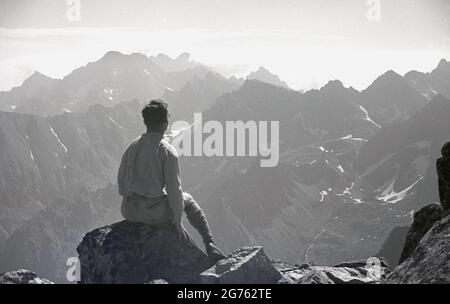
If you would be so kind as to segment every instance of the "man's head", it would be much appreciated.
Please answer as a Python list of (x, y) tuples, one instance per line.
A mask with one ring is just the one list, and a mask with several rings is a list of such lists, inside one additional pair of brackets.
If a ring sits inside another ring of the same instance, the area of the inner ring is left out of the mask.
[(143, 119), (148, 131), (161, 132), (163, 133), (167, 128), (168, 124), (168, 118), (169, 116), (168, 111), (168, 107), (167, 103), (162, 100), (156, 99), (158, 100), (152, 100), (144, 107), (142, 111), (142, 115)]
[(450, 158), (450, 142), (445, 143), (441, 150), (441, 153), (444, 158)]

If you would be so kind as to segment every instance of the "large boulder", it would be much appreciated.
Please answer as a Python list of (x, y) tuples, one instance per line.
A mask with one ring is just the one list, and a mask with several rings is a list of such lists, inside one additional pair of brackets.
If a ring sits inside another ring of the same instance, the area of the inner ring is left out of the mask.
[(205, 284), (274, 284), (282, 278), (281, 273), (273, 266), (271, 261), (264, 252), (263, 248), (259, 246), (254, 246), (252, 247), (244, 247), (235, 251), (226, 258), (219, 261), (212, 267), (201, 274), (201, 282)]
[(0, 275), (0, 284), (54, 284), (54, 283), (44, 278), (40, 278), (40, 277), (36, 275), (36, 273), (23, 269), (12, 271), (1, 274)]
[(81, 277), (80, 283), (98, 283), (102, 284), (127, 283), (144, 283), (156, 280), (164, 280), (170, 283), (198, 283), (200, 273), (209, 267), (207, 255), (196, 246), (190, 238), (184, 242), (179, 239), (174, 226), (170, 224), (161, 225), (157, 228), (142, 224), (124, 221), (96, 229), (86, 234), (77, 249), (79, 255), (81, 267)]
[(400, 264), (408, 258), (417, 246), (422, 238), (439, 219), (440, 221), (442, 214), (442, 208), (439, 204), (435, 203), (424, 207), (414, 214), (414, 219), (412, 224), (406, 236), (404, 244), (403, 250), (400, 257), (399, 264)]
[(395, 284), (410, 284), (433, 283), (450, 283), (450, 257), (449, 253), (450, 243), (450, 214), (448, 216), (435, 223), (433, 227), (429, 230), (421, 240), (415, 249), (404, 262), (397, 267), (389, 276), (385, 282)]
[(386, 278), (390, 271), (389, 267), (384, 261), (377, 258), (370, 258), (366, 260), (347, 262), (334, 266), (313, 266), (305, 264), (303, 265), (294, 265), (289, 267), (286, 263), (277, 263), (276, 266), (278, 270), (282, 273), (283, 277), (279, 282), (281, 284), (370, 284), (379, 283)]

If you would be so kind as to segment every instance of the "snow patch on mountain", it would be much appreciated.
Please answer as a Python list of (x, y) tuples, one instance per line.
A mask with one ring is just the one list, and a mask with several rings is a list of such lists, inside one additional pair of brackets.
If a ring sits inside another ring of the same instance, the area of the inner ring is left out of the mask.
[(320, 202), (323, 202), (325, 198), (328, 194), (328, 192), (324, 190), (320, 192), (321, 198), (320, 197)]
[(122, 126), (118, 123), (112, 118), (109, 116), (108, 115), (108, 119), (114, 124), (121, 129), (123, 129), (123, 126)]
[(369, 115), (368, 111), (361, 105), (358, 107), (363, 111), (365, 115), (364, 120), (365, 120), (375, 125), (376, 127), (381, 129), (381, 126), (374, 121)]
[(348, 135), (340, 138), (343, 140), (349, 140), (364, 141), (369, 141), (366, 139), (353, 137), (353, 135), (351, 134)]
[(50, 127), (50, 130), (55, 137), (62, 148), (64, 149), (65, 153), (69, 152), (68, 151), (67, 147), (63, 144), (58, 135), (53, 128), (54, 127)]
[(403, 190), (399, 192), (398, 192), (394, 190), (394, 185), (396, 181), (396, 178), (394, 178), (387, 188), (380, 195), (376, 197), (377, 199), (390, 204), (394, 204), (406, 198), (410, 193), (409, 193), (412, 188), (424, 178), (422, 177), (421, 177), (408, 187)]

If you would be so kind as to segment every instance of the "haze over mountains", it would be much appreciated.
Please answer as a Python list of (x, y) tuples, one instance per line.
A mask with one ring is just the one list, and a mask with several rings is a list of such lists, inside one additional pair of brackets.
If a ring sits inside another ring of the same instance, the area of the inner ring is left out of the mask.
[(183, 188), (194, 195), (207, 214), (218, 244), (228, 252), (244, 245), (261, 244), (272, 257), (294, 262), (311, 262), (331, 265), (345, 260), (370, 256), (378, 251), (393, 227), (409, 225), (412, 211), (437, 200), (437, 183), (434, 162), (443, 143), (450, 140), (450, 62), (443, 59), (431, 73), (410, 72), (403, 76), (389, 70), (361, 92), (344, 86), (339, 80), (333, 80), (320, 89), (303, 93), (289, 89), (279, 77), (262, 68), (243, 79), (226, 78), (202, 65), (191, 61), (186, 53), (174, 59), (162, 54), (151, 58), (141, 54), (126, 55), (111, 51), (98, 60), (77, 69), (59, 81), (36, 72), (18, 88), (0, 94), (0, 181), (0, 272), (26, 267), (56, 281), (64, 282), (67, 258), (75, 255), (75, 245), (88, 230), (120, 219), (120, 200), (115, 185), (118, 164), (125, 147), (144, 131), (140, 111), (143, 104), (151, 98), (162, 98), (168, 101), (173, 120), (182, 119), (192, 122), (193, 112), (203, 112), (203, 121), (272, 120), (280, 121), (280, 162), (276, 168), (261, 168), (257, 158), (221, 157), (181, 157)]

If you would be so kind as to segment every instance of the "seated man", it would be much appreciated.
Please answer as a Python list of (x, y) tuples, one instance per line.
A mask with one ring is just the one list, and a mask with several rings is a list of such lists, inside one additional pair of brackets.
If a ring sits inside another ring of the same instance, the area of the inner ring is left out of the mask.
[(441, 204), (445, 215), (450, 211), (450, 141), (442, 147), (441, 151), (442, 157), (437, 160), (437, 168), (439, 187), (439, 193)]
[(157, 225), (171, 222), (175, 227), (181, 239), (185, 239), (186, 235), (181, 221), (184, 210), (190, 223), (199, 233), (203, 239), (207, 253), (211, 261), (215, 262), (225, 257), (215, 245), (204, 213), (191, 195), (182, 191), (179, 171), (178, 156), (174, 147), (163, 138), (168, 125), (168, 115), (167, 104), (161, 100), (152, 100), (142, 111), (143, 120), (148, 131), (132, 143), (123, 155), (119, 169), (118, 176), (119, 193), (123, 198), (121, 209), (123, 217), (132, 222), (139, 222), (151, 225)]

